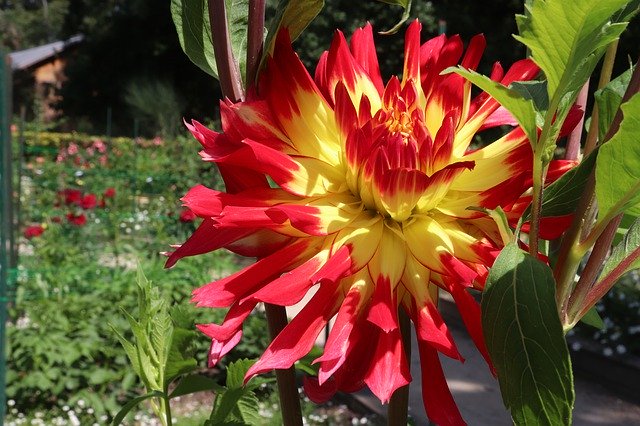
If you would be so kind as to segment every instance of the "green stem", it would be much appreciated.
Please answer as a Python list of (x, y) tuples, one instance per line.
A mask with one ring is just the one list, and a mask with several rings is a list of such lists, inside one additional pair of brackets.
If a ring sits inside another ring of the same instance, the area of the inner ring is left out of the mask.
[[(302, 426), (303, 424), (299, 397), (296, 384), (295, 371), (293, 367), (285, 370), (275, 370), (277, 384), (282, 415), (283, 426)], [(272, 340), (285, 328), (288, 322), (285, 307), (264, 303), (269, 332)]]
[(544, 168), (541, 161), (537, 158), (534, 158), (533, 171), (533, 181), (532, 216), (529, 237), (529, 251), (532, 256), (537, 257), (539, 241), (539, 229), (541, 209), (542, 199), (542, 194), (544, 183)]
[(208, 0), (208, 9), (211, 25), (213, 48), (220, 82), (223, 94), (233, 102), (243, 101), (244, 97), (244, 90), (242, 86), (242, 81), (238, 65), (234, 57), (231, 43), (228, 28), (225, 0)]
[(165, 391), (165, 397), (163, 397), (164, 402), (164, 406), (166, 423), (167, 426), (172, 426), (172, 415), (171, 411), (170, 400), (168, 395)]
[[(391, 397), (388, 408), (387, 418), (388, 416), (387, 424), (390, 426), (406, 426), (408, 417), (409, 385), (406, 385), (396, 390)], [(411, 328), (409, 318), (403, 309), (399, 309), (399, 317), (400, 329), (402, 337), (403, 345), (408, 362), (410, 363), (411, 359)]]

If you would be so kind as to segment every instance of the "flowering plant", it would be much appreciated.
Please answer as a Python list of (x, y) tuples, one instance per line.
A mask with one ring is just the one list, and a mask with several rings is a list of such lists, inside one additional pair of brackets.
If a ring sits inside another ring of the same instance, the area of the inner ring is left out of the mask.
[[(174, 1), (171, 8), (182, 45), (197, 65), (219, 79), (226, 99), (221, 103), (222, 131), (214, 131), (193, 120), (186, 125), (202, 146), (202, 160), (216, 163), (225, 181), (225, 192), (196, 185), (183, 199), (185, 207), (204, 220), (191, 237), (168, 256), (167, 267), (181, 258), (225, 248), (258, 260), (239, 272), (196, 289), (193, 300), (202, 307), (230, 308), (223, 324), (205, 324), (198, 327), (212, 339), (208, 362), (213, 366), (242, 339), (242, 323), (261, 301), (265, 304), (273, 341), (244, 379), (276, 368), (285, 424), (300, 424), (295, 399), (285, 389), (293, 383), (284, 372), (310, 351), (318, 334), (334, 318), (316, 376), (305, 380), (305, 390), (314, 401), (326, 400), (337, 391), (353, 392), (367, 385), (382, 402), (390, 402), (390, 424), (406, 423), (406, 394), (411, 377), (407, 360), (409, 320), (413, 322), (418, 342), (425, 408), (431, 420), (444, 426), (464, 423), (446, 385), (436, 352), (462, 360), (437, 308), (440, 292), (450, 293), (473, 340), (500, 381), (503, 398), (515, 423), (570, 424), (574, 397), (570, 360), (563, 334), (581, 320), (623, 273), (637, 266), (640, 255), (637, 224), (627, 230), (625, 241), (606, 257), (623, 214), (637, 215), (640, 196), (639, 153), (631, 141), (640, 115), (637, 71), (621, 95), (598, 102), (604, 119), (593, 119), (579, 163), (586, 83), (605, 50), (610, 62), (617, 39), (638, 7), (637, 2), (534, 0), (517, 20), (520, 34), (516, 38), (530, 50), (530, 56), (505, 71), (497, 64), (488, 78), (475, 72), (484, 47), (484, 38), (475, 36), (464, 51), (461, 39), (443, 35), (421, 43), (419, 22), (410, 23), (406, 33), (403, 75), (382, 82), (370, 25), (355, 31), (350, 42), (338, 31), (329, 50), (321, 56), (313, 79), (293, 52), (291, 42), (322, 7), (321, 1), (280, 1), (278, 15), (263, 47), (264, 2), (248, 2), (246, 10), (226, 10), (225, 1)], [(510, 126), (511, 131), (487, 146), (471, 146), (475, 133), (495, 126)], [(283, 309), (306, 298), (302, 311), (287, 325)], [(540, 241), (561, 238), (557, 255), (546, 250)], [(558, 139), (568, 135), (563, 161), (555, 158)], [(584, 257), (588, 260), (577, 281), (573, 280)], [(482, 292), (481, 308), (475, 302), (473, 291)], [(472, 83), (484, 91), (472, 98)], [(612, 76), (605, 66), (602, 87)]]

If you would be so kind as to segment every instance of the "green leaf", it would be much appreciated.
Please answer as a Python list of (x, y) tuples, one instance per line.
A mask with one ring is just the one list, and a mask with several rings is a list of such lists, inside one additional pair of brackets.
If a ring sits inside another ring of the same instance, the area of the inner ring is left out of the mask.
[(546, 111), (549, 106), (549, 100), (547, 90), (547, 80), (541, 81), (532, 81), (514, 82), (509, 85), (509, 87), (517, 92), (526, 99), (533, 101), (534, 105), (536, 111)]
[(381, 31), (380, 34), (388, 35), (395, 34), (402, 26), (408, 19), (410, 17), (412, 0), (378, 0), (378, 1), (389, 4), (393, 5), (397, 5), (402, 6), (404, 10), (402, 15), (399, 21), (390, 29), (385, 31)]
[(226, 384), (227, 388), (232, 389), (242, 388), (244, 384), (244, 378), (246, 374), (250, 368), (255, 362), (255, 360), (245, 359), (240, 359), (240, 360), (230, 363), (227, 368), (227, 373)]
[[(180, 45), (191, 61), (208, 74), (218, 79), (218, 72), (215, 59), (207, 0), (171, 0), (171, 13), (178, 35)], [(248, 11), (248, 0), (225, 0), (229, 36), (235, 60), (238, 64), (242, 76), (245, 77), (246, 62)]]
[(528, 424), (557, 426), (570, 424), (574, 400), (573, 379), (569, 355), (555, 301), (555, 284), (551, 270), (548, 266), (520, 249), (513, 243), (505, 247), (496, 260), (488, 276), (482, 300), (482, 322), (487, 348), (496, 369), (504, 403), (510, 410), (514, 423), (518, 425)]
[(220, 424), (228, 421), (239, 420), (233, 418), (233, 412), (236, 407), (239, 400), (248, 390), (241, 388), (235, 388), (233, 389), (227, 389), (217, 394), (212, 413), (210, 419), (214, 425)]
[[(588, 179), (596, 162), (598, 150), (596, 149), (586, 157), (583, 160), (580, 164), (567, 172), (561, 177), (544, 189), (541, 211), (541, 217), (551, 217), (568, 215), (574, 212), (578, 203), (582, 196)], [(523, 220), (526, 221), (530, 220), (531, 210), (531, 206), (528, 206), (523, 215)]]
[[(571, 98), (577, 97), (577, 92), (589, 77), (607, 46), (619, 36), (626, 26), (626, 22), (615, 23), (611, 21), (612, 16), (628, 3), (628, 0), (576, 0), (572, 1), (560, 0), (537, 0), (528, 5), (528, 14), (515, 16), (520, 34), (514, 37), (525, 44), (531, 52), (532, 59), (540, 66), (548, 80), (548, 95), (551, 100), (558, 94), (561, 98), (567, 93), (572, 93)], [(566, 103), (571, 104), (573, 99), (568, 99)]]
[(174, 24), (175, 25), (181, 47), (191, 61), (205, 72), (217, 79), (218, 75), (213, 48), (211, 30), (207, 4), (206, 0), (171, 0), (171, 12)]
[(197, 369), (198, 363), (195, 357), (196, 345), (199, 334), (191, 330), (187, 330), (175, 327), (171, 336), (170, 346), (167, 359), (164, 365), (164, 377), (167, 384), (180, 375), (189, 373)]
[(253, 392), (249, 392), (242, 395), (242, 396), (237, 402), (236, 408), (237, 417), (242, 420), (243, 423), (249, 425), (258, 425), (263, 424), (263, 419), (258, 410), (259, 404), (259, 400)]
[(110, 327), (123, 347), (131, 363), (134, 370), (138, 376), (142, 376), (141, 375), (142, 370), (140, 365), (139, 360), (135, 346), (130, 342), (111, 324), (109, 324)]
[(623, 240), (612, 250), (611, 254), (604, 263), (603, 268), (600, 274), (598, 281), (594, 286), (598, 286), (600, 282), (606, 280), (611, 282), (616, 280), (625, 273), (635, 269), (640, 268), (640, 219), (637, 219), (629, 229), (626, 234)]
[(273, 46), (277, 34), (281, 28), (286, 28), (289, 32), (291, 40), (294, 41), (318, 14), (324, 6), (324, 0), (279, 0), (276, 9), (276, 13), (270, 24), (268, 31), (263, 54), (263, 61), (267, 55), (273, 52)]
[(603, 88), (595, 92), (594, 94), (598, 107), (598, 130), (599, 140), (603, 140), (611, 125), (621, 103), (624, 94), (630, 81), (633, 69), (630, 69), (625, 72), (610, 82)]
[(579, 320), (584, 323), (593, 327), (600, 330), (604, 329), (604, 323), (602, 319), (598, 313), (595, 307), (593, 307)]
[(524, 131), (530, 141), (533, 145), (537, 141), (536, 114), (533, 101), (524, 97), (522, 94), (474, 71), (465, 69), (460, 67), (451, 67), (444, 70), (443, 74), (455, 72), (468, 80), (490, 95), (513, 115)]
[(181, 380), (169, 396), (171, 398), (204, 391), (213, 390), (216, 385), (216, 381), (210, 378), (200, 375), (194, 375), (196, 374), (186, 376)]
[(112, 424), (114, 426), (120, 425), (124, 419), (127, 414), (137, 405), (142, 402), (148, 399), (156, 397), (160, 398), (164, 398), (166, 395), (162, 391), (155, 390), (144, 395), (134, 398), (125, 404), (113, 419)]
[(636, 94), (621, 107), (624, 115), (623, 120), (617, 133), (606, 143), (602, 145), (596, 163), (596, 186), (595, 190), (599, 208), (599, 221), (612, 217), (621, 212), (625, 212), (636, 216), (640, 216), (640, 145), (637, 138), (640, 133), (640, 94)]

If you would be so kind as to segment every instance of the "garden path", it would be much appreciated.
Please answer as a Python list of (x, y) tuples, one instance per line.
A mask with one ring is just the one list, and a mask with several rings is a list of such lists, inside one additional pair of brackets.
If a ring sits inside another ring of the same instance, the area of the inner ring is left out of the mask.
[[(453, 304), (444, 300), (441, 309), (460, 352), (466, 360), (463, 364), (441, 356), (442, 363), (449, 386), (463, 416), (470, 426), (507, 426), (512, 424), (501, 399), (498, 383), (490, 374), (485, 362), (466, 333)], [(625, 399), (625, 394), (618, 394), (587, 377), (583, 372), (577, 371), (575, 375), (576, 398), (573, 422), (574, 426), (640, 426), (640, 401)], [(420, 375), (414, 373), (410, 389), (410, 414), (413, 418), (416, 426), (429, 426), (422, 402)], [(385, 416), (386, 408), (367, 390), (354, 395), (359, 402), (375, 413)], [(418, 372), (420, 367), (417, 350), (412, 350), (412, 372)], [(300, 305), (288, 309), (289, 315), (293, 315), (311, 296), (307, 295)], [(418, 348), (414, 333), (412, 348)], [(319, 344), (324, 340), (324, 333), (320, 334)]]

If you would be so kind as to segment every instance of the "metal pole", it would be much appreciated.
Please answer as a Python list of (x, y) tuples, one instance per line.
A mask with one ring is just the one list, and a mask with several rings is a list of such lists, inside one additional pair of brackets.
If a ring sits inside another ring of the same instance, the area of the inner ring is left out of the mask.
[(10, 280), (14, 277), (15, 266), (12, 261), (14, 251), (13, 238), (14, 231), (13, 222), (13, 203), (11, 161), (12, 161), (11, 151), (10, 117), (11, 113), (11, 69), (8, 56), (0, 51), (0, 141), (1, 145), (0, 154), (0, 198), (2, 202), (0, 209), (1, 214), (0, 221), (0, 426), (4, 422), (6, 403), (5, 385), (6, 377), (6, 322), (8, 318), (8, 305)]

